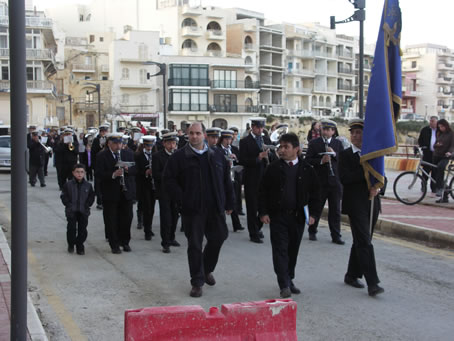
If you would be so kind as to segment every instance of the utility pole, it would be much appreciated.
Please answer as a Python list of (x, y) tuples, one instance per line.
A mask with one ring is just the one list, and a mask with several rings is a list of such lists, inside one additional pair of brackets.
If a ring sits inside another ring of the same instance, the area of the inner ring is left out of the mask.
[(100, 84), (93, 83), (87, 82), (89, 83), (85, 83), (85, 85), (90, 85), (95, 86), (95, 90), (91, 91), (89, 91), (87, 90), (86, 94), (88, 95), (97, 92), (98, 94), (98, 121), (100, 126), (101, 124), (101, 99), (100, 88)]
[(163, 123), (164, 129), (167, 129), (167, 120), (166, 109), (167, 111), (166, 105), (167, 107), (166, 98), (166, 64), (164, 63), (160, 63), (152, 61), (148, 61), (143, 64), (145, 65), (155, 65), (159, 67), (159, 71), (157, 73), (153, 74), (147, 73), (147, 79), (151, 79), (150, 78), (155, 76), (162, 75), (163, 83)]

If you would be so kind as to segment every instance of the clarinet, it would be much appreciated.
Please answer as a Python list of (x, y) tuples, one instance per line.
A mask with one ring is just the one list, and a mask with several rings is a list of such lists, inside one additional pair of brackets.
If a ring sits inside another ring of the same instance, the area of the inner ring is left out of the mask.
[[(259, 137), (261, 141), (261, 152), (265, 151), (264, 145), (265, 147), (265, 145), (264, 141), (263, 136), (260, 135)], [(266, 167), (267, 165), (268, 167), (269, 161), (269, 156), (267, 152), (267, 156), (264, 158), (263, 159)]]
[[(120, 167), (118, 168), (122, 170), (122, 175), (120, 177), (120, 184), (122, 192), (126, 192), (128, 191), (126, 185), (125, 181), (124, 168), (122, 167)], [(121, 152), (118, 152), (118, 162), (121, 162)]]
[[(330, 156), (329, 163), (329, 168), (330, 172), (329, 176), (335, 176), (332, 166), (331, 159), (331, 158)], [(328, 152), (329, 145), (328, 141), (329, 140), (324, 138), (325, 146), (325, 151)]]
[[(151, 169), (152, 169), (152, 159), (151, 154), (150, 154), (149, 158), (147, 154), (148, 160), (148, 166), (147, 164), (146, 168)], [(149, 179), (150, 179), (152, 186), (153, 189), (155, 189), (154, 180), (152, 177), (152, 175), (147, 175), (146, 178)]]

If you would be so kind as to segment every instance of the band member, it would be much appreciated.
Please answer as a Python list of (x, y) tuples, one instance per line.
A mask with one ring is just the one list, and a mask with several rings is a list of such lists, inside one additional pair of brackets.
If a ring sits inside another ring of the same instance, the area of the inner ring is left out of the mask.
[[(371, 241), (374, 227), (378, 218), (380, 207), (380, 202), (377, 189), (373, 188), (369, 190), (365, 177), (364, 169), (360, 163), (360, 156), (362, 144), (362, 137), (364, 124), (362, 119), (354, 119), (349, 123), (350, 129), (352, 146), (339, 154), (339, 169), (340, 179), (343, 185), (342, 213), (347, 214), (349, 218), (353, 239), (353, 244), (351, 249), (347, 272), (344, 278), (345, 283), (356, 288), (364, 288), (364, 286), (359, 280), (364, 274), (368, 287), (368, 292), (370, 296), (375, 296), (384, 292), (384, 289), (378, 285), (379, 281), (377, 273), (373, 246)], [(372, 230), (370, 230), (371, 200), (374, 200), (373, 211)]]
[[(234, 181), (234, 186), (235, 198), (239, 198), (239, 200), (235, 200), (235, 211), (240, 215), (245, 215), (243, 210), (242, 199), (242, 192), (243, 180), (244, 168), (240, 171), (235, 172)], [(233, 126), (228, 129), (234, 132), (231, 145), (236, 148), (238, 152), (237, 156), (239, 161), (239, 143), (240, 143), (238, 127)]]
[(218, 148), (216, 146), (221, 135), (221, 129), (216, 127), (214, 127), (206, 129), (206, 140), (208, 147), (216, 149)]
[[(206, 283), (214, 286), (216, 282), (212, 273), (217, 264), (221, 247), (228, 235), (228, 231), (225, 219), (225, 213), (230, 214), (233, 208), (233, 191), (229, 166), (222, 154), (208, 147), (203, 140), (205, 134), (202, 124), (197, 122), (192, 124), (188, 130), (189, 136), (189, 143), (183, 148), (174, 153), (169, 159), (165, 168), (163, 178), (164, 187), (181, 208), (185, 234), (188, 240), (188, 257), (192, 288), (189, 296), (198, 297), (202, 296), (202, 286)], [(205, 235), (207, 242), (203, 250), (202, 246)]]
[(133, 164), (134, 159), (133, 154), (129, 151), (121, 149), (122, 145), (122, 134), (112, 133), (108, 137), (107, 146), (104, 150), (98, 153), (97, 157), (95, 174), (101, 181), (101, 191), (103, 198), (103, 216), (108, 238), (112, 253), (117, 254), (121, 254), (120, 245), (126, 253), (132, 251), (129, 244), (131, 236), (130, 231), (133, 214), (132, 208), (135, 195), (135, 182), (136, 168)]
[(137, 150), (139, 143), (139, 142), (143, 135), (144, 135), (139, 127), (132, 127), (131, 130), (131, 137), (128, 142), (128, 147), (131, 151), (135, 152)]
[(58, 173), (58, 183), (61, 191), (66, 181), (72, 178), (72, 170), (73, 166), (77, 163), (78, 155), (78, 144), (77, 139), (74, 139), (74, 134), (71, 128), (66, 128), (60, 138), (60, 140), (57, 144), (55, 148), (55, 154), (59, 153), (58, 159), (60, 163), (60, 169)]
[(96, 177), (96, 168), (97, 154), (105, 148), (107, 140), (107, 135), (109, 127), (106, 125), (100, 125), (98, 130), (99, 132), (97, 136), (93, 140), (91, 151), (92, 155), (93, 167), (95, 170), (95, 178), (94, 184), (96, 196), (97, 209), (103, 209), (102, 202), (101, 179)]
[(177, 141), (178, 139), (176, 131), (171, 133), (167, 133), (162, 136), (162, 143), (164, 149), (153, 154), (152, 173), (156, 190), (156, 195), (159, 201), (160, 215), (160, 228), (162, 251), (164, 253), (170, 253), (170, 246), (181, 246), (175, 239), (175, 234), (179, 215), (178, 212), (178, 207), (176, 202), (163, 187), (162, 182), (162, 176), (166, 165), (170, 157), (177, 149)]
[(34, 125), (29, 125), (28, 129), (27, 138), (27, 147), (29, 147), (31, 143), (32, 139), (32, 133), (36, 131), (36, 126)]
[(156, 140), (155, 136), (147, 136), (149, 135), (143, 137), (143, 142), (135, 154), (136, 170), (137, 168), (136, 182), (138, 206), (140, 205), (141, 211), (138, 210), (138, 216), (140, 212), (143, 218), (143, 225), (145, 236), (145, 240), (152, 240), (152, 225), (155, 207), (156, 196), (155, 191), (155, 187), (152, 175), (152, 150), (155, 145)]
[(316, 217), (320, 215), (321, 207), (320, 202), (319, 183), (313, 167), (299, 156), (300, 149), (298, 137), (292, 133), (282, 134), (279, 141), (280, 145), (278, 152), (280, 159), (273, 161), (267, 168), (261, 181), (259, 193), (259, 209), (261, 220), (264, 224), (270, 224), (270, 236), (272, 248), (274, 270), (277, 276), (278, 284), (280, 288), (280, 297), (285, 298), (290, 297), (292, 293), (298, 295), (301, 291), (294, 285), (295, 269), (299, 248), (306, 223), (313, 223)]
[(271, 145), (271, 141), (262, 135), (265, 124), (265, 118), (259, 117), (255, 117), (251, 119), (252, 127), (250, 132), (247, 136), (240, 140), (240, 164), (244, 166), (244, 175), (243, 179), (246, 204), (248, 229), (250, 237), (250, 241), (256, 243), (263, 243), (263, 233), (260, 231), (263, 225), (258, 216), (258, 208), (257, 197), (259, 185), (265, 169), (269, 162), (268, 155), (268, 151), (264, 148), (264, 144)]
[(28, 144), (29, 152), (29, 182), (32, 187), (34, 187), (36, 183), (36, 177), (38, 176), (39, 181), (41, 187), (45, 187), (44, 165), (45, 159), (46, 150), (44, 146), (40, 143), (38, 131), (34, 131), (30, 134), (32, 138)]
[[(217, 145), (219, 150), (224, 154), (229, 164), (230, 168), (238, 165), (239, 157), (239, 149), (231, 145), (232, 140), (234, 132), (231, 130), (222, 130), (221, 133), (221, 137), (220, 137)], [(231, 215), (232, 223), (234, 232), (241, 231), (245, 229), (241, 224), (236, 207), (238, 207), (236, 201), (241, 200), (241, 196), (237, 197), (234, 190), (234, 209)], [(235, 183), (237, 180), (236, 176), (238, 172), (234, 171), (234, 189), (239, 185)]]
[[(322, 136), (310, 141), (306, 155), (306, 161), (313, 165), (321, 183), (321, 208), (323, 208), (327, 199), (329, 207), (328, 216), (328, 222), (332, 240), (333, 243), (341, 245), (346, 244), (341, 238), (340, 226), (341, 216), (340, 205), (342, 190), (338, 172), (338, 160), (339, 154), (343, 149), (342, 142), (333, 137), (337, 128), (336, 122), (329, 120), (325, 120), (321, 122), (322, 130)], [(320, 216), (309, 227), (309, 239), (313, 241), (317, 240), (316, 235)]]

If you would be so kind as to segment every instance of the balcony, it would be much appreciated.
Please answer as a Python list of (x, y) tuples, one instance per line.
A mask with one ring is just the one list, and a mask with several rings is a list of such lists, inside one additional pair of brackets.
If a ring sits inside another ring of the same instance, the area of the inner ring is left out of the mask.
[[(122, 114), (128, 114), (132, 115), (137, 114), (152, 114), (152, 112), (154, 105), (127, 105), (123, 104), (121, 105), (120, 106), (120, 110)], [(158, 117), (156, 116), (147, 116), (150, 117)]]
[(101, 65), (101, 72), (104, 73), (109, 73), (109, 65)]
[(191, 7), (187, 5), (184, 5), (182, 9), (182, 15), (187, 16), (198, 16), (202, 14), (202, 9), (199, 7)]
[(223, 31), (221, 30), (214, 30), (210, 29), (209, 31), (208, 29), (206, 35), (207, 39), (212, 40), (223, 40), (225, 39), (225, 35)]
[(353, 89), (352, 85), (348, 84), (339, 84), (338, 86), (338, 90), (345, 91), (353, 91)]
[(351, 68), (339, 67), (338, 69), (338, 73), (341, 74), (346, 74), (350, 75), (354, 74), (354, 72)]
[(181, 86), (186, 87), (190, 86), (205, 87), (210, 87), (211, 83), (212, 82), (208, 79), (201, 79), (193, 78), (195, 79), (181, 78), (169, 78), (168, 81), (168, 86)]
[(451, 71), (454, 70), (454, 65), (449, 63), (442, 63), (438, 64), (438, 70), (443, 71), (443, 70), (447, 71)]
[(225, 90), (225, 89), (229, 90), (233, 89), (238, 90), (244, 90), (249, 91), (257, 89), (257, 91), (260, 87), (260, 85), (258, 81), (252, 81), (224, 80), (212, 80), (211, 85), (212, 89)]
[(313, 92), (320, 93), (333, 93), (337, 92), (336, 88), (332, 88), (326, 87), (317, 86), (315, 87)]
[[(28, 27), (37, 28), (52, 29), (53, 23), (51, 19), (43, 17), (30, 17), (26, 16), (25, 19), (25, 26)], [(0, 16), (0, 26), (9, 26), (9, 17), (7, 16)]]
[(210, 57), (222, 57), (223, 54), (221, 50), (210, 50), (205, 53), (205, 56)]
[[(26, 59), (29, 60), (41, 60), (54, 61), (54, 54), (52, 50), (42, 49), (26, 49)], [(10, 53), (10, 49), (0, 49), (0, 58), (9, 58)]]
[(447, 90), (442, 90), (444, 91), (440, 91), (437, 93), (437, 97), (450, 97), (452, 96), (452, 92)]
[[(27, 89), (27, 93), (47, 94), (51, 94), (56, 92), (56, 89), (54, 84), (48, 81), (27, 81), (26, 84)], [(0, 80), (0, 91), (7, 92), (11, 91), (10, 90), (10, 81), (8, 80)]]
[(290, 69), (286, 72), (291, 76), (302, 77), (314, 78), (315, 76), (315, 75), (314, 71), (306, 69)]
[(185, 56), (196, 56), (198, 53), (198, 48), (196, 47), (184, 47), (186, 48), (182, 48), (182, 55)]
[(421, 92), (411, 90), (407, 90), (404, 92), (404, 96), (407, 97), (417, 97), (421, 96)]
[(253, 105), (246, 106), (242, 105), (211, 105), (210, 107), (210, 111), (216, 113), (259, 113), (259, 106)]
[[(369, 63), (366, 64), (365, 62), (363, 65), (365, 71), (370, 71), (371, 69), (371, 67)], [(357, 61), (355, 64), (355, 69), (358, 70), (359, 70), (359, 64)]]
[(202, 31), (199, 27), (195, 26), (186, 26), (182, 28), (182, 36), (185, 37), (198, 37), (202, 35)]
[(411, 108), (401, 108), (401, 112), (404, 114), (412, 113), (416, 113), (415, 112), (414, 108), (410, 107)]
[(148, 83), (139, 83), (127, 82), (123, 82), (125, 83), (120, 83), (119, 86), (120, 88), (131, 89), (151, 89), (152, 87), (152, 85)]
[(344, 51), (338, 51), (337, 55), (339, 58), (348, 59), (353, 59), (353, 53), (350, 51), (346, 51), (346, 50)]
[(410, 65), (403, 65), (402, 67), (402, 71), (407, 72), (415, 72), (422, 71), (423, 68), (420, 66), (414, 66), (414, 67)]
[(245, 43), (244, 45), (244, 49), (247, 51), (255, 51), (256, 49), (256, 45), (255, 45), (251, 43)]
[(209, 112), (209, 107), (207, 103), (191, 103), (193, 104), (185, 103), (170, 103), (168, 107), (169, 112), (170, 111), (174, 111), (195, 112)]
[(329, 53), (322, 51), (315, 50), (313, 53), (316, 58), (327, 58), (334, 59), (337, 57), (331, 53)]
[(303, 88), (289, 87), (291, 88), (287, 88), (287, 95), (290, 96), (308, 96), (312, 94), (312, 88)]
[[(75, 109), (79, 111), (98, 111), (98, 103), (96, 102), (90, 101), (92, 102), (85, 101), (84, 98), (79, 98), (81, 99), (76, 99), (76, 101), (74, 104)], [(103, 105), (103, 101), (101, 101), (101, 109)]]
[(311, 59), (315, 57), (315, 55), (314, 51), (306, 50), (289, 50), (288, 52), (288, 56), (292, 57), (303, 58)]
[(72, 68), (72, 72), (90, 73), (94, 73), (96, 72), (95, 65), (93, 64), (73, 64)]

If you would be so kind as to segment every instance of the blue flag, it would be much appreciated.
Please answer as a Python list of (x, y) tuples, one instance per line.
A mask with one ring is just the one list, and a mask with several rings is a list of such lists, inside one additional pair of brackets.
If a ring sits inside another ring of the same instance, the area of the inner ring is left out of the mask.
[(401, 12), (398, 0), (385, 0), (383, 12), (376, 46), (366, 107), (361, 155), (361, 160), (369, 187), (380, 188), (384, 186), (384, 156), (397, 150), (396, 123), (400, 113), (402, 98), (401, 54), (400, 45), (401, 23)]

